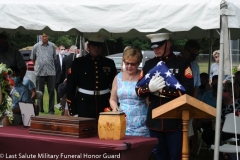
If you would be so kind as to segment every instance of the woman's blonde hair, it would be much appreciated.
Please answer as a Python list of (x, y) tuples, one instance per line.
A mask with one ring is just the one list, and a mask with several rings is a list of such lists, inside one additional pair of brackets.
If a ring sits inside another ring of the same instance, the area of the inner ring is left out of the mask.
[(220, 54), (220, 50), (215, 50), (212, 55), (213, 55), (214, 58), (216, 56), (214, 55), (219, 55)]
[(127, 46), (124, 50), (122, 60), (123, 62), (130, 57), (135, 57), (137, 58), (137, 62), (139, 65), (142, 61), (143, 57), (142, 53), (140, 49), (129, 46)]
[(70, 53), (74, 53), (77, 54), (77, 46), (73, 45), (72, 45), (69, 50)]

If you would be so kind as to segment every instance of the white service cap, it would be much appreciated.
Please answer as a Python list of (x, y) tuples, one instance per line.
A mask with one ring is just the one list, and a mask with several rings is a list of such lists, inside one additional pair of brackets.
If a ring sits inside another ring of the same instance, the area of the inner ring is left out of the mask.
[(165, 43), (165, 41), (169, 39), (169, 35), (171, 34), (168, 33), (159, 33), (155, 34), (150, 34), (145, 36), (148, 37), (151, 41), (151, 48), (156, 48), (160, 46)]
[(100, 34), (92, 34), (88, 36), (88, 41), (97, 42), (103, 43), (103, 42), (108, 38)]

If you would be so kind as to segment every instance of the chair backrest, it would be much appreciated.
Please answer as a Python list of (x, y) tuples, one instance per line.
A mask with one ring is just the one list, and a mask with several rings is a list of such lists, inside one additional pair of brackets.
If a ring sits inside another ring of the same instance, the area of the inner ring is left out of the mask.
[(225, 120), (222, 131), (228, 133), (235, 133), (235, 129), (234, 125), (235, 127), (234, 116), (235, 116), (236, 120), (236, 130), (237, 134), (240, 134), (240, 117), (236, 116), (235, 115), (234, 113), (229, 113), (231, 114), (228, 114), (224, 117), (226, 117)]
[(41, 100), (43, 96), (42, 92), (40, 91), (36, 91), (36, 99), (37, 99)]

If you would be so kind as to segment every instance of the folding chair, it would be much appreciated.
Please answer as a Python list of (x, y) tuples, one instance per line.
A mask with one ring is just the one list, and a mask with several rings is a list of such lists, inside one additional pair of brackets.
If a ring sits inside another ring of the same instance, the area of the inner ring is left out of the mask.
[[(234, 117), (235, 115), (234, 113), (230, 113), (225, 116), (226, 117), (222, 130), (222, 132), (235, 134)], [(220, 146), (219, 147), (219, 152), (230, 153), (235, 153), (240, 152), (240, 145), (239, 147), (238, 145), (236, 150), (236, 145), (234, 145), (227, 143), (229, 144), (224, 144)], [(239, 134), (240, 134), (240, 117), (235, 116), (237, 117), (235, 117), (236, 119), (236, 133)], [(234, 140), (235, 140), (235, 138), (233, 139), (232, 138), (226, 141), (227, 142)], [(214, 149), (214, 145), (211, 145), (211, 149), (215, 150)]]

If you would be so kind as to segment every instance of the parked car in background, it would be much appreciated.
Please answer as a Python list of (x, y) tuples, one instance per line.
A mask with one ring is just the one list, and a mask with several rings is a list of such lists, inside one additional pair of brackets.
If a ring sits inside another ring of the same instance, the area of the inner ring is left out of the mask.
[[(115, 54), (107, 56), (105, 57), (112, 59), (114, 62), (118, 72), (120, 72), (122, 63), (122, 59), (123, 53), (118, 53), (116, 54)], [(154, 52), (150, 50), (145, 50), (147, 51), (142, 51), (143, 59), (141, 64), (140, 64), (138, 69), (141, 70), (142, 70), (142, 68), (147, 60), (151, 59), (155, 57), (155, 53)], [(178, 52), (174, 51), (174, 54), (178, 55), (181, 52)]]
[(27, 49), (21, 49), (20, 52), (22, 55), (25, 62), (26, 62), (27, 70), (32, 71), (34, 71), (34, 67), (33, 63), (30, 58), (31, 52), (31, 50)]

